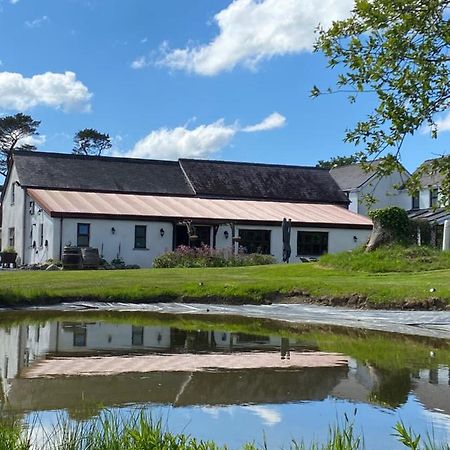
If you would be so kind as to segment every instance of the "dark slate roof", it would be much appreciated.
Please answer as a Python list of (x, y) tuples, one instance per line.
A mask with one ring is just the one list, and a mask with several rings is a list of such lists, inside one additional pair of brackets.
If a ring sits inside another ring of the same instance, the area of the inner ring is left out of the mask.
[(326, 169), (308, 167), (183, 159), (178, 162), (126, 158), (83, 156), (65, 154), (19, 151), (13, 157), (21, 185), (25, 187), (45, 189), (126, 193), (217, 198), (251, 199), (313, 203), (348, 204), (347, 198)]
[(143, 160), (126, 158), (83, 156), (64, 154), (21, 151), (14, 154), (14, 160), (21, 185), (25, 187), (65, 190), (132, 193), (164, 195), (175, 195), (192, 196), (193, 192), (183, 174), (178, 162), (168, 161)]
[(329, 171), (331, 175), (343, 191), (349, 191), (357, 189), (371, 179), (374, 174), (376, 168), (380, 162), (380, 160), (372, 162), (373, 170), (366, 172), (361, 166), (361, 164), (354, 164), (333, 168)]
[(443, 179), (443, 175), (439, 173), (433, 172), (431, 166), (432, 162), (436, 159), (430, 159), (423, 162), (417, 170), (421, 170), (421, 169), (429, 167), (429, 169), (424, 172), (420, 179), (420, 184), (423, 186), (431, 186), (440, 185)]
[(180, 163), (196, 194), (203, 197), (238, 198), (247, 198), (265, 200), (291, 201), (317, 203), (348, 204), (348, 199), (330, 175), (328, 170), (320, 168), (293, 166), (264, 164), (182, 159)]

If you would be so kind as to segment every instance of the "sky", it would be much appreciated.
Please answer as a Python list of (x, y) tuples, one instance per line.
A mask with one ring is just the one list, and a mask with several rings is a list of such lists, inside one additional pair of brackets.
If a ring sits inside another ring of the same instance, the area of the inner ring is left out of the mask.
[[(315, 85), (326, 88), (335, 82), (337, 72), (330, 70), (324, 57), (313, 51), (316, 27), (349, 16), (353, 0), (85, 0), (0, 0), (0, 115), (8, 115), (23, 112), (41, 121), (39, 137), (33, 140), (40, 150), (67, 153), (72, 151), (74, 134), (82, 128), (94, 128), (111, 136), (113, 145), (109, 155), (164, 159), (187, 157), (314, 166), (318, 160), (353, 153), (357, 148), (343, 142), (345, 131), (367, 115), (374, 99), (363, 96), (353, 105), (341, 94), (310, 98), (310, 90)], [(441, 132), (437, 141), (425, 130), (405, 140), (402, 163), (411, 171), (423, 160), (446, 152), (450, 142), (450, 114), (438, 117)]]

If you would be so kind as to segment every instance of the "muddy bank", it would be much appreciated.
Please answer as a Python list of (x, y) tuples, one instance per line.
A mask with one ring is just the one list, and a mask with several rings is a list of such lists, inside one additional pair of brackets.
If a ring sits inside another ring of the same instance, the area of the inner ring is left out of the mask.
[(415, 311), (450, 311), (450, 303), (446, 300), (435, 297), (420, 300), (414, 299), (397, 300), (390, 302), (374, 301), (367, 297), (356, 293), (346, 296), (312, 296), (306, 291), (294, 291), (289, 293), (275, 293), (259, 298), (246, 297), (204, 296), (200, 297), (190, 296), (159, 296), (148, 298), (125, 299), (120, 297), (99, 297), (93, 296), (77, 297), (45, 298), (30, 301), (14, 299), (0, 302), (0, 309), (20, 309), (38, 306), (50, 306), (65, 303), (91, 302), (112, 304), (116, 303), (137, 304), (178, 303), (192, 303), (208, 305), (260, 305), (283, 304), (303, 304), (320, 305), (334, 307), (344, 307), (361, 310), (392, 310)]

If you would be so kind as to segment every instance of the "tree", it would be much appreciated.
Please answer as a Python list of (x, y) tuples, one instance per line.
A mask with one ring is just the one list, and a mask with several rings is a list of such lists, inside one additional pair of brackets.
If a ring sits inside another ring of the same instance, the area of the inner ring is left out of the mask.
[(336, 167), (340, 167), (353, 164), (358, 162), (359, 160), (357, 154), (352, 154), (354, 155), (346, 156), (339, 156), (333, 157), (328, 160), (319, 160), (317, 164), (316, 163), (316, 167), (320, 168), (331, 169)]
[[(373, 96), (377, 104), (366, 119), (357, 123), (355, 127), (347, 132), (344, 140), (362, 148), (359, 158), (364, 164), (385, 154), (392, 155), (376, 168), (379, 173), (391, 173), (398, 168), (403, 142), (408, 135), (412, 135), (425, 126), (429, 127), (433, 138), (437, 137), (436, 115), (445, 111), (450, 107), (450, 24), (448, 16), (449, 0), (356, 0), (351, 16), (347, 19), (335, 22), (328, 30), (320, 29), (315, 51), (323, 51), (330, 67), (340, 69), (335, 89), (330, 88), (324, 92), (314, 85), (311, 93), (313, 97), (338, 92), (346, 92), (351, 103), (356, 102), (363, 93)], [(432, 170), (443, 175), (442, 191), (446, 202), (450, 206), (450, 155), (442, 155), (433, 162)], [(417, 189), (421, 174), (419, 173), (406, 184), (411, 192)]]
[(72, 152), (74, 154), (82, 155), (99, 156), (105, 151), (109, 150), (112, 146), (110, 136), (106, 134), (101, 133), (94, 129), (90, 129), (86, 128), (77, 132), (74, 138), (74, 143), (75, 145)]
[(30, 116), (19, 113), (18, 114), (11, 116), (0, 117), (0, 175), (7, 176), (9, 158), (10, 158), (13, 151), (28, 150), (36, 150), (35, 146), (26, 141), (26, 139), (38, 135), (37, 129), (41, 123), (35, 120)]

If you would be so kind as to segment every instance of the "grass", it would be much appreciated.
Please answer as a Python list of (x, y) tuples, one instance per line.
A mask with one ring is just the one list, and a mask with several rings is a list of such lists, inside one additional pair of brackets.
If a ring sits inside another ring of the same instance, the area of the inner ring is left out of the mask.
[[(301, 292), (305, 292), (314, 297), (328, 296), (345, 297), (358, 294), (367, 298), (371, 306), (394, 306), (407, 299), (423, 300), (432, 297), (436, 297), (450, 303), (450, 269), (416, 273), (411, 272), (399, 273), (381, 273), (351, 272), (341, 269), (324, 268), (316, 264), (291, 264), (229, 268), (167, 269), (147, 269), (124, 271), (92, 271), (32, 272), (24, 271), (0, 273), (0, 305), (8, 306), (15, 305), (39, 304), (77, 299), (101, 301), (147, 302), (178, 299), (220, 301), (237, 299), (256, 303), (276, 295), (290, 295)], [(436, 292), (429, 294), (432, 287)]]
[[(182, 434), (174, 434), (163, 428), (161, 421), (155, 421), (143, 413), (135, 414), (126, 419), (110, 412), (102, 412), (98, 418), (87, 422), (70, 422), (63, 419), (59, 420), (50, 432), (39, 433), (39, 424), (33, 423), (31, 429), (27, 429), (22, 423), (8, 419), (0, 419), (0, 438), (6, 437), (0, 441), (0, 450), (148, 450), (152, 449), (165, 450), (226, 450), (228, 447), (221, 447), (211, 441), (200, 441), (188, 435)], [(313, 443), (308, 445), (301, 442), (292, 441), (289, 449), (294, 450), (365, 450), (364, 438), (355, 432), (353, 423), (346, 418), (344, 423), (330, 427), (325, 444)], [(403, 423), (397, 423), (394, 429), (396, 438), (407, 448), (415, 450), (450, 450), (450, 445), (436, 443), (428, 436), (426, 440), (405, 427)], [(269, 448), (265, 442), (262, 447), (251, 443), (243, 445), (242, 450), (265, 450)], [(39, 443), (34, 437), (37, 433), (44, 437)]]
[(321, 266), (349, 271), (360, 271), (372, 273), (403, 272), (417, 272), (450, 269), (450, 251), (443, 252), (435, 248), (424, 246), (414, 246), (406, 247), (398, 245), (383, 247), (373, 252), (366, 253), (362, 247), (350, 252), (346, 252), (326, 255), (321, 258), (320, 262)]

